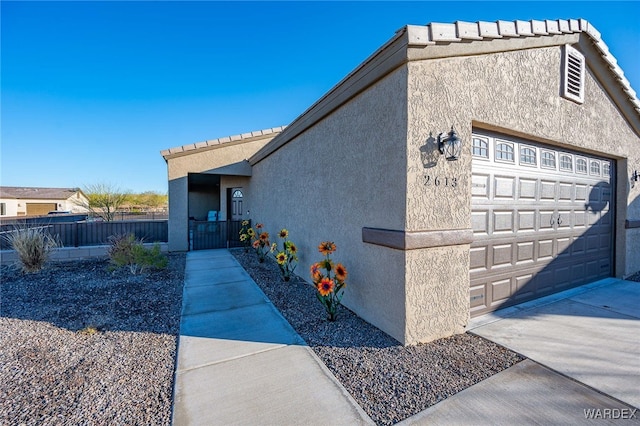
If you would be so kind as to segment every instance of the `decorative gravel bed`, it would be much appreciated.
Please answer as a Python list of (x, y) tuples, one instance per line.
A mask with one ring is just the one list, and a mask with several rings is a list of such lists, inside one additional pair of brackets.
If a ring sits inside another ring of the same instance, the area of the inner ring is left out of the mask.
[(173, 378), (184, 274), (185, 254), (171, 254), (168, 269), (133, 276), (123, 269), (112, 273), (107, 270), (107, 261), (102, 259), (50, 263), (42, 272), (26, 275), (5, 265), (0, 268), (0, 425), (36, 424), (40, 425), (67, 424), (97, 425), (170, 424), (172, 399)]
[(438, 340), (427, 344), (405, 347), (375, 327), (362, 320), (346, 308), (341, 307), (337, 322), (328, 322), (323, 308), (315, 296), (315, 288), (295, 275), (290, 282), (284, 283), (274, 260), (259, 264), (254, 252), (245, 253), (243, 249), (233, 249), (232, 253), (293, 327), (375, 422), (381, 425), (393, 424), (413, 415), (442, 400), (523, 360), (521, 356), (494, 343), (468, 333)]

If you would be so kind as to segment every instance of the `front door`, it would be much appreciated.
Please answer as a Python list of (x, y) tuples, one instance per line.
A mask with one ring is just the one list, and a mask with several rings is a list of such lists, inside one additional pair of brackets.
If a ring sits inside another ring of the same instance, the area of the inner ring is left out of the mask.
[(242, 220), (243, 212), (243, 195), (242, 188), (233, 188), (231, 192), (232, 192), (231, 201), (231, 220), (235, 221)]

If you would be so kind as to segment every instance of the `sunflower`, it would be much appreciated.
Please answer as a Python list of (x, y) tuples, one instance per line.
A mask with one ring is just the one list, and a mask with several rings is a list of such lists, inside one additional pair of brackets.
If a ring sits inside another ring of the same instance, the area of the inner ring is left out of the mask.
[(333, 291), (334, 287), (334, 281), (329, 279), (329, 278), (324, 277), (318, 285), (317, 288), (321, 296), (326, 296), (330, 294)]
[(333, 242), (325, 241), (327, 242), (322, 242), (318, 247), (319, 252), (323, 254), (324, 255), (329, 255), (335, 252), (336, 248), (335, 244)]
[(262, 223), (258, 223), (257, 225), (256, 223), (256, 229), (262, 229), (264, 225)]
[(272, 253), (276, 251), (277, 249), (277, 245), (274, 241), (274, 243), (272, 243), (270, 250)]
[(242, 224), (243, 227), (247, 227), (245, 226), (249, 225), (249, 221), (247, 220), (243, 220), (241, 224)]
[(310, 272), (312, 276), (314, 281), (316, 281), (321, 277), (321, 273), (320, 271), (321, 265), (318, 263), (313, 263), (310, 268)]
[(288, 249), (292, 254), (296, 254), (297, 252), (297, 248), (294, 243), (290, 243), (289, 245), (288, 243)]
[(267, 242), (269, 238), (269, 234), (266, 232), (262, 232), (259, 237), (262, 242)]
[(255, 235), (255, 230), (254, 232), (253, 228), (249, 228), (246, 232), (250, 237), (254, 237)]
[(337, 280), (343, 282), (346, 280), (347, 276), (347, 271), (345, 267), (340, 263), (338, 263), (335, 267), (335, 276)]
[(280, 238), (285, 239), (287, 238), (289, 234), (288, 230), (283, 228), (284, 229), (280, 230), (279, 235)]
[(285, 264), (287, 260), (287, 257), (285, 253), (283, 252), (281, 252), (277, 254), (276, 257), (277, 262), (281, 265)]
[(240, 237), (240, 241), (242, 242), (246, 241), (246, 240), (248, 236), (245, 234), (241, 234)]
[(255, 250), (256, 249), (259, 247), (260, 243), (260, 241), (259, 240), (255, 240), (252, 244), (252, 246)]

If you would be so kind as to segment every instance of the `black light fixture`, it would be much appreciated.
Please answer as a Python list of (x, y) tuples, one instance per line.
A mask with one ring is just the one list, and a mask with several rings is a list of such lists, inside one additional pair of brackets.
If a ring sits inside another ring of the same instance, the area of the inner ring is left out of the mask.
[(455, 161), (460, 157), (462, 140), (458, 137), (452, 125), (450, 133), (449, 131), (447, 138), (441, 138), (444, 133), (440, 133), (437, 138), (438, 146), (440, 151), (445, 157), (447, 161)]
[(640, 178), (640, 176), (637, 170), (635, 170), (631, 176), (630, 180), (631, 182), (631, 186), (632, 188), (636, 185), (634, 183), (638, 181)]

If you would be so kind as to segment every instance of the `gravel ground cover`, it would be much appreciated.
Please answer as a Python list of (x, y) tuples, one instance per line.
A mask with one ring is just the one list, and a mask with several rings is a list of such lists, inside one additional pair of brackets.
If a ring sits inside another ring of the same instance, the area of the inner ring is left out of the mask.
[(169, 268), (134, 276), (124, 269), (112, 273), (107, 270), (107, 259), (97, 259), (50, 263), (43, 271), (33, 274), (24, 274), (5, 265), (0, 269), (0, 425), (60, 425), (131, 425), (170, 424), (175, 357), (180, 318), (185, 254), (171, 254)]
[(316, 353), (360, 405), (378, 425), (390, 425), (409, 417), (446, 398), (523, 360), (521, 356), (494, 343), (468, 333), (438, 340), (427, 344), (405, 347), (375, 327), (362, 320), (346, 308), (341, 307), (337, 322), (328, 322), (323, 308), (315, 297), (314, 288), (297, 276), (285, 284), (274, 261), (259, 263), (254, 252), (245, 253), (243, 249), (233, 249), (232, 253), (298, 333)]

